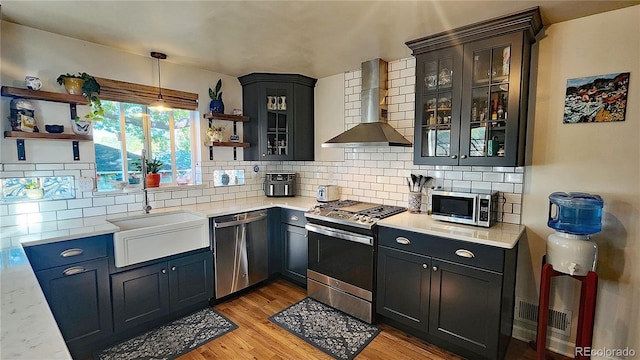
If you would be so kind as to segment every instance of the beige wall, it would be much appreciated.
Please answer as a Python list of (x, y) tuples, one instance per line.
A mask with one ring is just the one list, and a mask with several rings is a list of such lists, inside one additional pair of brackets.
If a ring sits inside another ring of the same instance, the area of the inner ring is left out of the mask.
[(345, 102), (344, 81), (344, 73), (339, 74), (319, 79), (318, 79), (315, 89), (314, 119), (315, 131), (315, 161), (340, 161), (344, 159), (344, 153), (343, 149), (337, 148), (322, 148), (321, 144), (326, 141), (339, 134), (342, 130), (344, 126), (344, 106)]
[[(527, 226), (528, 243), (522, 244), (519, 262), (518, 295), (537, 302), (541, 258), (545, 251), (546, 238), (552, 231), (546, 225), (549, 194), (555, 191), (578, 191), (602, 195), (605, 202), (602, 232), (593, 237), (599, 246), (598, 274), (599, 280), (593, 348), (635, 348), (636, 356), (640, 356), (640, 266), (638, 262), (640, 253), (640, 127), (640, 5), (549, 26), (537, 46), (538, 53), (537, 68), (533, 65), (535, 90), (531, 96), (532, 114), (534, 119), (532, 165), (526, 168), (522, 216), (522, 223)], [(615, 123), (577, 124), (562, 124), (566, 79), (631, 71), (626, 121)], [(577, 311), (578, 292), (576, 283), (570, 280), (555, 281), (553, 305)]]
[[(2, 52), (0, 77), (2, 85), (24, 87), (24, 75), (38, 76), (43, 82), (42, 90), (57, 92), (64, 92), (63, 88), (57, 84), (56, 79), (60, 73), (86, 72), (95, 76), (154, 86), (158, 86), (156, 60), (148, 56), (139, 56), (115, 49), (31, 28), (1, 21), (1, 44)], [(201, 114), (208, 112), (209, 101), (208, 88), (214, 86), (218, 79), (222, 78), (226, 113), (231, 113), (232, 108), (242, 108), (242, 89), (237, 78), (230, 76), (200, 69), (172, 64), (171, 60), (172, 54), (168, 54), (168, 59), (160, 62), (162, 88), (175, 89), (199, 94), (199, 110)], [(39, 141), (26, 141), (27, 163), (74, 162), (69, 143), (65, 142)], [(69, 131), (69, 105), (38, 101), (33, 101), (36, 108), (36, 121), (43, 130), (45, 124), (63, 124)], [(5, 163), (17, 163), (15, 142), (2, 139), (0, 162)], [(0, 100), (2, 108), (0, 112), (0, 129), (5, 130), (9, 127), (9, 122), (5, 120), (9, 115), (9, 98), (3, 96)], [(94, 162), (93, 143), (84, 141), (81, 145), (81, 161), (86, 162)], [(218, 160), (232, 160), (232, 151), (230, 147), (216, 152)], [(88, 111), (88, 106), (79, 106), (78, 111), (81, 116)], [(203, 148), (203, 159), (208, 160), (208, 148)], [(202, 120), (199, 125), (208, 126), (207, 122)], [(204, 144), (205, 138), (204, 134), (199, 142)], [(163, 49), (149, 49), (157, 52)], [(227, 128), (231, 128), (230, 123), (226, 123)], [(242, 158), (241, 150), (238, 157)]]

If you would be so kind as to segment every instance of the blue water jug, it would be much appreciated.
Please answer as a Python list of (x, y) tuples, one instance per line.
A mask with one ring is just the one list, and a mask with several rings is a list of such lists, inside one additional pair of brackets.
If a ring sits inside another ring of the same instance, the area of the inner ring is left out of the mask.
[(601, 231), (601, 221), (603, 204), (603, 200), (599, 195), (595, 195), (584, 193), (571, 192), (567, 194), (562, 192), (555, 192), (548, 196), (550, 201), (549, 210), (548, 226), (559, 231), (579, 235), (587, 235), (597, 233)]

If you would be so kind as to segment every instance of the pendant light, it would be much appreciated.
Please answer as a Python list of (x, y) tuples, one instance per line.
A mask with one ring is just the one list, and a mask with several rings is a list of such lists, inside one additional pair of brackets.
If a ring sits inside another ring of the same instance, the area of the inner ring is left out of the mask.
[(151, 52), (150, 54), (153, 58), (157, 59), (158, 77), (158, 96), (157, 100), (151, 103), (148, 107), (155, 111), (164, 111), (168, 110), (167, 102), (163, 98), (161, 91), (160, 74), (160, 59), (166, 59), (167, 55), (163, 53), (157, 52)]

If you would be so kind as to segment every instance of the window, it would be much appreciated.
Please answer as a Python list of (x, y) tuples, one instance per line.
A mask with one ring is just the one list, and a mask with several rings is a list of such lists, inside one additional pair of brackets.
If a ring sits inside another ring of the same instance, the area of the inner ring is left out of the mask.
[(143, 149), (145, 149), (149, 159), (156, 158), (165, 164), (160, 171), (162, 184), (190, 183), (194, 176), (195, 150), (191, 147), (193, 143), (197, 113), (189, 110), (175, 109), (163, 112), (154, 111), (143, 105), (102, 100), (105, 113), (104, 119), (93, 124), (94, 143), (95, 145), (97, 185), (98, 191), (108, 191), (117, 189), (116, 182), (140, 183), (140, 170), (135, 164), (140, 158)]

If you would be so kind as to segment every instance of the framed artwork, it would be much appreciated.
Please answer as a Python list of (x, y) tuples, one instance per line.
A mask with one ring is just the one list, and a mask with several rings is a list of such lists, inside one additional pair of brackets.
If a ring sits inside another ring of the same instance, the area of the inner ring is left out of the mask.
[(615, 122), (625, 120), (625, 116), (630, 73), (626, 72), (624, 73), (619, 73), (586, 77), (567, 80), (563, 123)]

